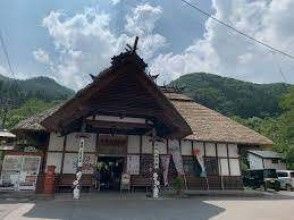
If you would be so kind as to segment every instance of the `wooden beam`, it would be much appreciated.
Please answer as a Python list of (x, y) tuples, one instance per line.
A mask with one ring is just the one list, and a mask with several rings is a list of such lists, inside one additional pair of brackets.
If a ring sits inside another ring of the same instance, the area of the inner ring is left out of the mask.
[(134, 129), (141, 128), (146, 129), (151, 128), (151, 125), (147, 124), (138, 123), (122, 122), (118, 122), (106, 121), (96, 120), (86, 119), (86, 124), (93, 126), (91, 127), (100, 128), (109, 128), (126, 129)]

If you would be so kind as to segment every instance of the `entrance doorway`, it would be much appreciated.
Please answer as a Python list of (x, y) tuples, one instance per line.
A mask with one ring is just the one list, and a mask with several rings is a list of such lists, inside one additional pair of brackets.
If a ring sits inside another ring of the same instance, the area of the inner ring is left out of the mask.
[(98, 168), (100, 172), (100, 190), (104, 191), (111, 190), (119, 190), (120, 186), (121, 176), (124, 169), (125, 158), (123, 157), (116, 157), (105, 156), (101, 157), (98, 157)]

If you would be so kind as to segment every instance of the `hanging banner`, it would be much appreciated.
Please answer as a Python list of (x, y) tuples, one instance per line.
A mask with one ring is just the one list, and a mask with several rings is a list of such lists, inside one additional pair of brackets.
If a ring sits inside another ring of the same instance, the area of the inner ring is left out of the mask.
[(183, 162), (182, 156), (180, 150), (179, 141), (177, 140), (170, 140), (169, 143), (169, 150), (175, 165), (175, 167), (178, 173), (178, 175), (185, 175), (184, 171)]
[(168, 186), (168, 173), (170, 161), (170, 155), (162, 155), (160, 156), (163, 172), (163, 178), (164, 186)]
[(204, 162), (203, 155), (200, 149), (198, 148), (194, 148), (193, 151), (193, 155), (197, 160), (199, 164), (201, 167), (202, 171), (200, 175), (201, 177), (205, 177), (207, 176), (205, 167)]
[(128, 155), (127, 158), (127, 173), (130, 175), (139, 175), (140, 173), (140, 156), (138, 155)]

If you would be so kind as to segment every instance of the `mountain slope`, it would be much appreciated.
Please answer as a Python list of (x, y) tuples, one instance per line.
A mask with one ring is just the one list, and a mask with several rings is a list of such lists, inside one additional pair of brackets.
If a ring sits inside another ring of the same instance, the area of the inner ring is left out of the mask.
[(65, 100), (72, 96), (74, 93), (74, 91), (66, 87), (62, 86), (52, 79), (47, 77), (37, 77), (25, 80), (17, 80), (0, 75), (0, 100), (2, 104), (6, 103), (8, 101), (12, 107), (17, 107), (21, 105), (27, 101), (31, 99), (37, 99), (46, 102)]
[(280, 99), (287, 91), (291, 85), (282, 83), (264, 84), (257, 84), (211, 74), (205, 73), (192, 73), (180, 77), (170, 84), (184, 89), (183, 92), (195, 100), (195, 101), (208, 107), (216, 110), (226, 115), (231, 116), (236, 115), (245, 118), (256, 116), (262, 118), (276, 116), (280, 114), (282, 110), (279, 106)]

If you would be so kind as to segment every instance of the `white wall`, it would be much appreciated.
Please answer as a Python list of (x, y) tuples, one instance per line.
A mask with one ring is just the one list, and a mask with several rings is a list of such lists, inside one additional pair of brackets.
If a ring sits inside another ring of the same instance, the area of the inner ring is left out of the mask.
[[(50, 165), (56, 166), (56, 173), (60, 173), (62, 165), (62, 155), (64, 139), (66, 137), (62, 137), (56, 133), (51, 133), (50, 135), (49, 144), (46, 161), (46, 168)], [(79, 142), (78, 133), (70, 133), (66, 138), (66, 151), (71, 151), (77, 153), (65, 153), (64, 167), (63, 168), (64, 173), (75, 173), (75, 168), (72, 168), (75, 166), (74, 161), (76, 160), (79, 147)], [(91, 153), (96, 151), (96, 134), (92, 133), (87, 133), (87, 137), (85, 140), (85, 152), (91, 152)], [(96, 154), (89, 154), (85, 153), (84, 158), (84, 167), (83, 169), (85, 173), (90, 174), (92, 170), (91, 166), (95, 165), (96, 161)], [(51, 151), (61, 151), (59, 152), (49, 152)]]
[(152, 152), (152, 140), (150, 136), (142, 136), (142, 153), (145, 154), (151, 154)]
[(192, 141), (188, 140), (181, 140), (181, 149), (182, 155), (188, 155), (188, 156), (192, 155)]
[(50, 132), (50, 136), (48, 150), (51, 151), (63, 151), (64, 137), (65, 136), (60, 136), (60, 134), (52, 132), (51, 134)]
[(62, 153), (56, 152), (49, 152), (47, 153), (46, 164), (46, 168), (47, 170), (47, 166), (52, 165), (54, 165), (56, 167), (55, 171), (56, 173), (60, 173), (61, 167), (62, 157)]
[(279, 160), (278, 163), (272, 163), (272, 159), (264, 159), (264, 168), (274, 169), (281, 170), (286, 169), (286, 164), (280, 161), (282, 160)]
[(249, 165), (250, 169), (263, 169), (263, 163), (261, 158), (253, 154), (249, 153), (248, 152), (248, 157)]
[(205, 143), (206, 156), (208, 156), (215, 157), (216, 155), (216, 150), (215, 143)]
[(227, 149), (227, 145), (223, 143), (218, 143), (217, 146), (217, 152), (219, 157), (227, 157), (228, 154)]
[(140, 136), (136, 135), (129, 135), (128, 138), (128, 143), (127, 152), (132, 154), (136, 154), (140, 153)]

